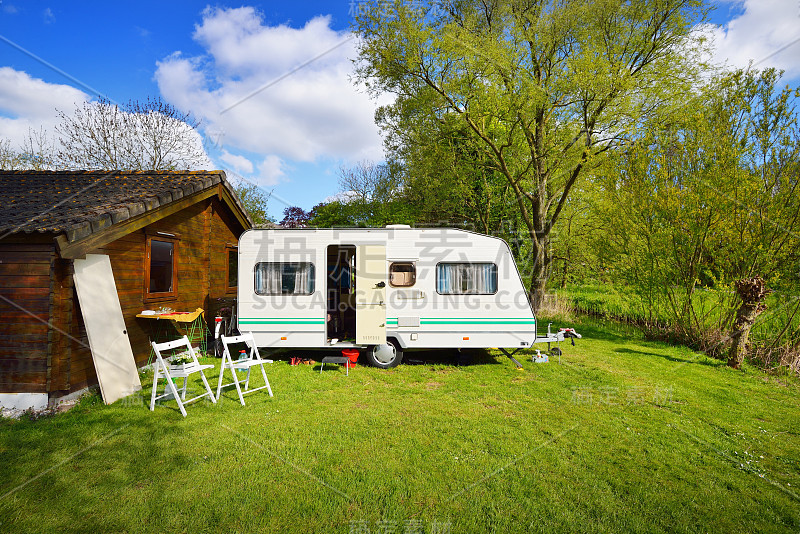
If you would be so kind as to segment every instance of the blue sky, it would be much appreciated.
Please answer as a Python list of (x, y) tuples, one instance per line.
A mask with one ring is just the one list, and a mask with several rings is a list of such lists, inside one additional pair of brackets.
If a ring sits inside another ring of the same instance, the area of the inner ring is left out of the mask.
[[(51, 130), (56, 121), (55, 109), (69, 111), (81, 102), (98, 98), (96, 91), (119, 103), (156, 95), (201, 119), (208, 154), (214, 167), (226, 169), (231, 177), (242, 176), (275, 193), (269, 209), (278, 219), (285, 204), (309, 208), (338, 192), (337, 169), (363, 159), (382, 159), (381, 139), (372, 119), (376, 103), (349, 82), (354, 46), (347, 27), (358, 1), (218, 3), (184, 1), (72, 2), (1, 0), (0, 5), (0, 137), (18, 143), (29, 128)], [(796, 0), (718, 1), (709, 26), (698, 28), (714, 40), (714, 60), (744, 67), (751, 61), (788, 70), (785, 80), (796, 86), (800, 77), (800, 43), (789, 44), (800, 37), (800, 3)], [(322, 54), (320, 58), (290, 76), (280, 79), (284, 74)], [(270, 87), (246, 99), (248, 95), (271, 83)]]

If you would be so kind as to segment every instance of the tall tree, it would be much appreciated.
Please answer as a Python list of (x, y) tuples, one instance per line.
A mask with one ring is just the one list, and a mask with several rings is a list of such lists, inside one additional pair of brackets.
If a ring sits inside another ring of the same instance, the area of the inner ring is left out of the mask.
[(60, 145), (57, 154), (58, 166), (63, 168), (78, 169), (170, 170), (207, 168), (210, 164), (202, 144), (202, 138), (197, 129), (198, 124), (191, 116), (158, 99), (148, 98), (145, 102), (132, 101), (123, 107), (104, 99), (97, 102), (86, 102), (71, 113), (59, 111), (60, 123), (55, 127)]
[(266, 193), (260, 188), (254, 184), (241, 181), (234, 186), (235, 191), (239, 199), (256, 226), (266, 226), (270, 223), (274, 223), (274, 219), (268, 215), (268, 201), (272, 193)]
[[(670, 124), (644, 128), (639, 140), (617, 159), (607, 173), (602, 216), (607, 223), (594, 248), (612, 251), (616, 273), (640, 294), (652, 321), (666, 320), (681, 338), (703, 345), (710, 342), (717, 354), (729, 340), (736, 344), (733, 361), (740, 363), (749, 330), (764, 307), (765, 286), (778, 291), (770, 298), (772, 332), (758, 335), (773, 346), (798, 333), (795, 317), (800, 307), (795, 297), (800, 276), (796, 271), (800, 255), (800, 118), (793, 99), (800, 89), (780, 88), (780, 73), (768, 68), (764, 71), (740, 70), (713, 80), (704, 92), (683, 108), (683, 113)], [(730, 332), (721, 342), (716, 334), (721, 332)], [(698, 288), (719, 290), (698, 293)]]
[(342, 166), (339, 170), (339, 183), (340, 191), (347, 195), (349, 199), (358, 199), (365, 203), (374, 202), (386, 202), (399, 195), (399, 181), (396, 171), (386, 164), (376, 164), (367, 160), (358, 162), (351, 167)]
[(702, 0), (623, 1), (511, 0), (458, 0), (439, 2), (428, 8), (396, 0), (388, 10), (381, 1), (372, 9), (360, 10), (354, 27), (360, 38), (358, 77), (374, 91), (396, 93), (395, 102), (379, 112), (380, 125), (387, 131), (404, 133), (390, 150), (400, 147), (405, 136), (436, 142), (441, 124), (456, 121), (469, 135), (485, 167), (503, 177), (512, 193), (511, 199), (526, 230), (532, 268), (530, 290), (533, 307), (539, 307), (550, 271), (550, 236), (577, 181), (595, 166), (603, 153), (628, 141), (633, 130), (647, 117), (685, 97), (695, 81), (694, 58), (686, 57), (697, 48), (689, 34), (694, 24), (703, 19)]
[(402, 175), (403, 192), (407, 202), (412, 206), (420, 222), (436, 226), (455, 226), (495, 235), (503, 234), (507, 224), (516, 218), (513, 207), (507, 202), (513, 199), (513, 195), (503, 176), (494, 170), (491, 161), (487, 161), (469, 130), (453, 117), (444, 117), (437, 126), (434, 143), (429, 136), (420, 136), (413, 132), (389, 131), (387, 140), (394, 147), (392, 151), (393, 157), (404, 162), (405, 171)]

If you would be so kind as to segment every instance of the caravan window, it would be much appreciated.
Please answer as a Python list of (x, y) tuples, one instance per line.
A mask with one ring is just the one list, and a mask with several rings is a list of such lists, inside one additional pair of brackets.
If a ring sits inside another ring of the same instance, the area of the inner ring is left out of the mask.
[(437, 292), (441, 294), (493, 294), (497, 292), (497, 266), (493, 263), (438, 263), (437, 268)]
[(411, 262), (392, 262), (389, 270), (390, 278), (390, 285), (396, 287), (409, 287), (415, 284), (416, 273), (415, 264)]
[(308, 262), (284, 263), (261, 262), (255, 266), (255, 292), (260, 295), (311, 295), (314, 291), (314, 280), (315, 272), (314, 265)]

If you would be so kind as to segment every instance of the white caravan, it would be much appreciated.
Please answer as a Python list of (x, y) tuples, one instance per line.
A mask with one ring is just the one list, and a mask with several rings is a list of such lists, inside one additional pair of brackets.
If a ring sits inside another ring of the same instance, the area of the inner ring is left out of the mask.
[(238, 250), (238, 327), (241, 332), (252, 332), (258, 347), (283, 348), (360, 349), (371, 365), (387, 368), (399, 364), (406, 350), (444, 348), (499, 348), (521, 350), (536, 342), (563, 341), (563, 334), (537, 339), (535, 318), (510, 249), (502, 239), (457, 229), (413, 228), (400, 224), (383, 228), (323, 229), (250, 229), (240, 236)]

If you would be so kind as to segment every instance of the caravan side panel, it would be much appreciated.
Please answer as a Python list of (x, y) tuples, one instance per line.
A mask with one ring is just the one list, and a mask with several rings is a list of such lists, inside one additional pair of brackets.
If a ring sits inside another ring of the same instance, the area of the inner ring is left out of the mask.
[[(426, 229), (422, 230), (407, 230), (388, 241), (387, 262), (414, 261), (416, 268), (416, 281), (412, 287), (390, 287), (387, 296), (387, 336), (395, 337), (404, 348), (467, 348), (522, 347), (531, 346), (536, 337), (536, 321), (511, 253), (506, 243), (499, 239), (460, 230), (446, 229)], [(452, 287), (446, 287), (444, 278), (448, 271), (458, 270), (462, 266), (467, 275), (478, 272), (482, 275), (493, 272), (491, 283), (486, 280), (476, 288), (465, 282), (466, 293)]]
[(287, 348), (300, 347), (321, 347), (325, 345), (326, 307), (324, 297), (325, 265), (324, 249), (316, 232), (295, 232), (264, 230), (250, 230), (241, 235), (239, 246), (238, 325), (240, 332), (252, 332), (258, 346)]

